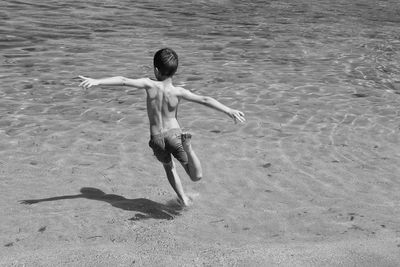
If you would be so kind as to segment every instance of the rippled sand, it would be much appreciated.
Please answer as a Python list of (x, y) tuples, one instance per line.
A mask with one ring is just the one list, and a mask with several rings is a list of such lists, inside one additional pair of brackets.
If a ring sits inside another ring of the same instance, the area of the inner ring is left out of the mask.
[[(190, 1), (184, 4), (120, 1), (117, 5), (112, 1), (24, 1), (0, 3), (0, 48), (1, 52), (0, 79), (0, 207), (1, 213), (0, 242), (0, 264), (6, 266), (204, 266), (396, 266), (400, 265), (400, 181), (399, 148), (400, 58), (399, 4), (395, 1), (282, 1), (239, 3), (228, 1)], [(199, 106), (183, 103), (179, 115), (182, 126), (194, 134), (193, 145), (203, 164), (204, 180), (193, 184), (179, 168), (185, 188), (194, 199), (194, 207), (182, 210), (178, 207), (161, 165), (155, 160), (147, 144), (149, 135), (143, 92), (122, 88), (100, 88), (84, 91), (78, 87), (77, 75), (96, 77), (119, 75), (131, 77), (152, 76), (151, 62), (154, 51), (163, 46), (173, 47), (180, 56), (180, 67), (175, 82), (198, 93), (213, 96), (225, 104), (241, 110), (246, 114), (247, 124), (235, 125), (223, 115)]]

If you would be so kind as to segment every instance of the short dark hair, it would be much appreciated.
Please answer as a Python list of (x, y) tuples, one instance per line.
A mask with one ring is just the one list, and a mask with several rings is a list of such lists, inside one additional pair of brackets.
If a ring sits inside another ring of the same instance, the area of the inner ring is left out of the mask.
[(156, 52), (154, 56), (154, 60), (153, 62), (155, 67), (157, 68), (161, 75), (168, 77), (170, 77), (174, 75), (178, 67), (178, 57), (176, 53), (172, 49), (168, 48), (163, 48)]

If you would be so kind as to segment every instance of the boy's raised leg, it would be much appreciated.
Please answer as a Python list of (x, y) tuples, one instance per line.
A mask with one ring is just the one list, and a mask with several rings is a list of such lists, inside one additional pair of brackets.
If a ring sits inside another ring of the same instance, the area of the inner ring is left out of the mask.
[(201, 164), (191, 145), (191, 141), (192, 135), (189, 133), (182, 133), (181, 136), (183, 148), (187, 154), (188, 158), (188, 164), (183, 165), (184, 168), (187, 173), (193, 182), (194, 181), (199, 181), (202, 177), (202, 169)]
[(163, 164), (168, 180), (171, 185), (178, 196), (178, 197), (183, 204), (183, 205), (188, 206), (189, 206), (191, 201), (190, 200), (186, 195), (183, 190), (182, 184), (176, 169), (175, 166), (174, 162), (171, 160), (172, 161), (168, 164)]

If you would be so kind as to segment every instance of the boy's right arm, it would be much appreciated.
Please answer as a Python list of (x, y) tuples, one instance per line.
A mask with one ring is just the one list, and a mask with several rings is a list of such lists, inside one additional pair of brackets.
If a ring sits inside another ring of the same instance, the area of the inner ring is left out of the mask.
[(151, 80), (147, 78), (133, 79), (126, 78), (121, 76), (117, 76), (113, 77), (98, 79), (94, 79), (82, 76), (78, 76), (82, 81), (80, 84), (80, 86), (86, 89), (87, 89), (93, 86), (103, 85), (116, 86), (129, 86), (134, 87), (140, 89), (146, 89), (150, 87), (151, 85)]
[(238, 110), (235, 110), (228, 107), (211, 97), (198, 95), (191, 92), (183, 88), (180, 88), (180, 92), (179, 96), (186, 100), (204, 105), (212, 108), (222, 112), (226, 114), (233, 119), (236, 123), (237, 121), (241, 122), (245, 122), (244, 113)]

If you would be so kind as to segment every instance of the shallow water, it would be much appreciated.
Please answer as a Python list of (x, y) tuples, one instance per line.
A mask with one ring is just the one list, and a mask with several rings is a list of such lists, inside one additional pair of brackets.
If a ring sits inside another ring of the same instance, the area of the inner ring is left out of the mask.
[[(182, 4), (175, 1), (44, 1), (22, 0), (0, 2), (0, 79), (1, 83), (0, 98), (1, 161), (4, 168), (12, 161), (28, 168), (40, 168), (43, 163), (51, 174), (64, 174), (63, 167), (87, 173), (100, 168), (114, 180), (113, 189), (125, 195), (132, 194), (129, 188), (118, 187), (123, 172), (139, 172), (144, 181), (132, 181), (146, 197), (157, 200), (145, 183), (164, 183), (162, 170), (154, 170), (156, 163), (148, 162), (152, 154), (147, 147), (148, 130), (143, 93), (127, 89), (99, 88), (84, 92), (73, 78), (79, 75), (98, 77), (120, 75), (131, 77), (152, 76), (152, 56), (157, 49), (167, 46), (176, 50), (181, 60), (175, 82), (195, 92), (212, 96), (229, 106), (242, 110), (248, 119), (245, 125), (232, 125), (224, 115), (185, 102), (180, 111), (181, 124), (194, 132), (196, 139), (194, 144), (204, 165), (206, 181), (200, 185), (184, 184), (191, 190), (200, 192), (197, 208), (190, 212), (210, 225), (209, 233), (192, 231), (198, 239), (244, 232), (251, 239), (297, 238), (314, 239), (345, 231), (342, 223), (349, 213), (361, 212), (366, 233), (376, 232), (382, 223), (395, 232), (400, 229), (392, 214), (399, 211), (399, 175), (400, 31), (400, 4), (396, 1), (357, 0), (353, 1), (304, 0), (296, 1), (186, 1)], [(32, 177), (31, 186), (35, 186), (40, 177)], [(288, 237), (287, 232), (296, 232), (297, 236)], [(101, 166), (105, 158), (110, 166)], [(111, 166), (118, 166), (120, 170), (115, 172)]]

